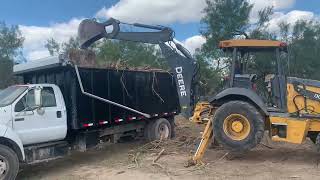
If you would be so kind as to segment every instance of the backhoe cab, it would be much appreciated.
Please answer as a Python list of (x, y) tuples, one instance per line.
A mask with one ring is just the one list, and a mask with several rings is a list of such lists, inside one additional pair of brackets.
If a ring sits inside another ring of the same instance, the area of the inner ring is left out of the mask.
[[(202, 159), (204, 152), (211, 141), (212, 137), (225, 148), (233, 152), (241, 152), (249, 150), (259, 144), (264, 134), (265, 129), (269, 131), (270, 138), (274, 141), (280, 141), (294, 143), (302, 143), (308, 136), (314, 143), (318, 144), (320, 140), (320, 81), (289, 77), (287, 72), (289, 60), (287, 54), (287, 46), (284, 42), (264, 40), (227, 40), (220, 42), (219, 47), (225, 52), (231, 55), (229, 78), (225, 81), (226, 85), (224, 89), (210, 100), (213, 114), (203, 134), (202, 140), (192, 160), (197, 163)], [(254, 70), (254, 74), (249, 72)]]

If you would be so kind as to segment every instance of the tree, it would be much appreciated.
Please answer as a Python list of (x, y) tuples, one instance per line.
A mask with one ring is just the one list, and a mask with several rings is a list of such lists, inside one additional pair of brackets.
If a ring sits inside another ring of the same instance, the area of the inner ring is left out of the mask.
[(198, 82), (199, 88), (199, 95), (204, 96), (211, 95), (215, 93), (222, 85), (222, 75), (221, 70), (214, 68), (214, 66), (207, 61), (206, 57), (202, 54), (201, 55), (202, 52), (198, 50), (194, 55), (200, 67), (199, 74), (200, 72), (200, 82)]
[(4, 22), (0, 22), (0, 89), (4, 88), (13, 83), (14, 79), (12, 74), (12, 70), (14, 63), (18, 63), (18, 61), (14, 59), (21, 54), (21, 50), (23, 43), (24, 39), (21, 34), (19, 30), (18, 26), (12, 26), (8, 27)]
[(292, 37), (289, 41), (290, 65), (289, 72), (291, 76), (301, 77), (303, 78), (320, 80), (320, 76), (319, 72), (320, 66), (320, 60), (319, 62), (320, 53), (319, 48), (320, 50), (320, 22), (314, 21), (298, 21), (292, 28)]
[(54, 38), (48, 39), (45, 45), (45, 46), (48, 50), (51, 56), (58, 55), (64, 53), (66, 53), (72, 49), (78, 49), (79, 47), (79, 39), (77, 38), (71, 37), (67, 42), (61, 43), (57, 42)]
[(204, 10), (205, 14), (201, 21), (203, 27), (200, 31), (203, 36), (207, 39), (206, 43), (202, 46), (202, 52), (208, 57), (217, 58), (217, 51), (218, 43), (222, 40), (231, 39), (240, 32), (245, 32), (249, 28), (248, 23), (249, 25), (249, 17), (251, 10), (253, 6), (245, 0), (206, 0), (207, 6)]
[(55, 39), (51, 38), (52, 39), (48, 39), (45, 45), (45, 46), (48, 50), (50, 55), (52, 56), (57, 55), (60, 53), (60, 46), (61, 46)]
[(267, 31), (267, 28), (269, 24), (270, 19), (273, 14), (273, 7), (265, 7), (258, 12), (258, 21), (250, 26), (254, 30), (252, 30), (249, 35), (251, 39), (271, 39), (275, 39), (275, 35), (274, 35)]
[(249, 16), (253, 6), (245, 0), (206, 0), (207, 5), (204, 11), (204, 16), (201, 21), (203, 28), (199, 30), (201, 34), (205, 37), (207, 41), (202, 47), (200, 51), (196, 53), (196, 57), (198, 61), (201, 66), (201, 81), (206, 82), (202, 87), (204, 94), (213, 94), (217, 89), (221, 88), (222, 84), (222, 80), (225, 75), (227, 71), (224, 67), (230, 63), (230, 58), (228, 57), (223, 58), (223, 54), (218, 47), (219, 42), (223, 40), (232, 39), (237, 36), (241, 35), (249, 29)]

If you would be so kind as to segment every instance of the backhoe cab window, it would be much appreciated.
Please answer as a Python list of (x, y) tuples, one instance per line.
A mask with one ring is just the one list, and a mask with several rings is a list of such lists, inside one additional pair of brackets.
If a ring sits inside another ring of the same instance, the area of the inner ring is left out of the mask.
[[(34, 110), (35, 107), (35, 103), (34, 90), (30, 90), (16, 105), (15, 108), (15, 112), (28, 111)], [(55, 107), (56, 105), (56, 101), (54, 91), (51, 87), (44, 87), (41, 94), (42, 96), (42, 107)]]

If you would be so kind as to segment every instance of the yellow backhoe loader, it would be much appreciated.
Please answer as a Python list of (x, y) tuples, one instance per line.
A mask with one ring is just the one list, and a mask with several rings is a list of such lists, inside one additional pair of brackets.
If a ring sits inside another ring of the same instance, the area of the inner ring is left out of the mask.
[[(232, 59), (229, 80), (225, 89), (213, 97), (208, 103), (211, 109), (210, 121), (202, 120), (200, 114), (209, 111), (200, 104), (196, 106), (192, 121), (198, 123), (207, 123), (206, 127), (203, 133), (201, 142), (193, 158), (194, 163), (200, 162), (208, 146), (211, 142), (213, 137), (225, 148), (234, 152), (243, 152), (249, 150), (259, 144), (264, 134), (264, 131), (268, 130), (270, 138), (274, 141), (280, 141), (299, 144), (304, 142), (308, 136), (315, 144), (319, 144), (320, 140), (320, 81), (291, 77), (287, 76), (287, 67), (288, 63), (287, 52), (287, 46), (284, 42), (264, 40), (228, 40), (220, 42), (219, 46), (224, 52), (232, 54)], [(260, 56), (264, 57), (273, 71), (260, 77), (255, 74), (250, 74), (250, 68), (247, 63), (255, 64), (255, 60)], [(265, 88), (261, 88), (255, 84), (259, 83), (259, 79), (263, 81)]]

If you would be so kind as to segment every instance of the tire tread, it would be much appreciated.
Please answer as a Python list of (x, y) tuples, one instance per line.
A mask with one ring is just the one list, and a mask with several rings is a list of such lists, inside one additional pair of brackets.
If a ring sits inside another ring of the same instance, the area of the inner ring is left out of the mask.
[[(265, 121), (263, 117), (260, 112), (256, 109), (256, 107), (247, 102), (243, 101), (231, 101), (224, 104), (218, 108), (214, 116), (213, 127), (213, 129), (215, 137), (219, 143), (220, 144), (227, 149), (231, 151), (240, 152), (249, 150), (256, 146), (258, 144), (259, 144), (263, 137), (264, 133), (264, 127)], [(248, 137), (244, 140), (239, 141), (235, 141), (231, 139), (225, 138), (223, 134), (224, 134), (222, 126), (224, 118), (224, 117), (228, 115), (229, 114), (225, 114), (229, 111), (233, 111), (233, 108), (235, 112), (235, 113), (239, 113), (235, 111), (238, 111), (245, 110), (250, 113), (251, 113), (254, 118), (253, 123), (252, 121), (254, 128), (254, 134), (250, 133)]]

